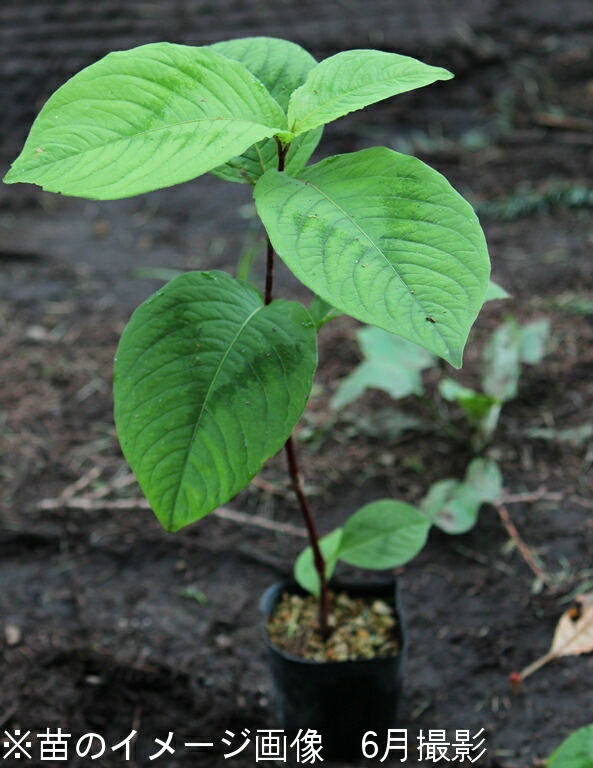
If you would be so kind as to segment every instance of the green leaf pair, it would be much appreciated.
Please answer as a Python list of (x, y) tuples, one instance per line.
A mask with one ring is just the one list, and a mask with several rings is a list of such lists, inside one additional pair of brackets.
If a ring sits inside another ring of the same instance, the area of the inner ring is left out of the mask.
[[(342, 527), (336, 529), (320, 540), (320, 547), (326, 563), (326, 578), (330, 578), (339, 561), (361, 568), (378, 570), (398, 567), (408, 562), (419, 553), (425, 544), (431, 523), (422, 513), (404, 502), (385, 499), (367, 504), (352, 515)], [(314, 566), (311, 546), (302, 551), (296, 561), (294, 575), (299, 584), (314, 595), (319, 595), (320, 589), (319, 578)]]
[[(345, 524), (320, 539), (320, 547), (326, 563), (326, 578), (330, 579), (339, 561), (364, 569), (383, 569), (396, 568), (409, 562), (423, 549), (432, 524), (449, 534), (465, 534), (475, 525), (480, 507), (487, 502), (496, 502), (502, 491), (502, 475), (497, 464), (487, 459), (475, 459), (470, 464), (463, 481), (447, 479), (434, 484), (418, 509), (404, 502), (385, 499), (365, 505), (350, 517)], [(294, 575), (301, 588), (319, 596), (320, 584), (313, 558), (312, 548), (308, 546), (301, 552), (295, 564)]]

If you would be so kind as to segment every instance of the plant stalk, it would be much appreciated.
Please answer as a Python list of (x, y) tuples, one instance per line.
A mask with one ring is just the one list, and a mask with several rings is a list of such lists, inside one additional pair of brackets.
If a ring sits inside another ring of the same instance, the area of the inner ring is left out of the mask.
[(310, 543), (313, 553), (314, 563), (320, 582), (319, 623), (321, 635), (325, 641), (329, 635), (329, 602), (328, 587), (326, 575), (326, 564), (319, 545), (319, 539), (309, 503), (304, 491), (302, 479), (294, 446), (292, 435), (285, 444), (285, 448), (292, 485), (296, 496), (308, 531)]
[[(309, 540), (313, 553), (314, 563), (320, 583), (319, 624), (321, 636), (326, 640), (329, 635), (329, 600), (325, 560), (321, 552), (318, 535), (308, 500), (305, 494), (292, 434), (286, 442), (285, 447), (290, 478), (308, 533)], [(267, 236), (265, 290), (264, 301), (266, 306), (270, 304), (273, 298), (274, 270), (274, 249), (268, 234)], [(284, 145), (276, 138), (278, 149), (278, 171), (284, 172), (286, 155), (289, 147)]]
[[(272, 300), (273, 294), (274, 268), (274, 250), (269, 237), (267, 235), (266, 262), (265, 291), (264, 298), (264, 302), (266, 306), (270, 304)], [(285, 166), (285, 160), (289, 147), (284, 145), (276, 138), (278, 149), (278, 171), (283, 173)]]

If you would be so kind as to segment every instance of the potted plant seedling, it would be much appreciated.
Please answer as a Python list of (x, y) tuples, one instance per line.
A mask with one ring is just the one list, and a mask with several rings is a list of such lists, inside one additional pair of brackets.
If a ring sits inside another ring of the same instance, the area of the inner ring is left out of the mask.
[[(45, 104), (5, 182), (33, 182), (52, 192), (100, 200), (123, 198), (185, 182), (207, 172), (250, 185), (267, 235), (264, 293), (219, 271), (190, 272), (179, 276), (145, 301), (134, 313), (119, 342), (114, 371), (115, 420), (121, 447), (158, 519), (169, 532), (197, 521), (241, 491), (269, 458), (285, 447), (291, 479), (311, 542), (297, 562), (296, 576), (301, 585), (318, 597), (317, 646), (330, 646), (340, 598), (331, 596), (328, 583), (337, 561), (368, 568), (390, 569), (409, 561), (423, 546), (431, 523), (421, 512), (402, 502), (385, 499), (366, 504), (338, 529), (320, 540), (300, 474), (292, 433), (309, 399), (317, 361), (316, 331), (337, 311), (406, 338), (459, 367), (468, 333), (485, 299), (490, 269), (484, 237), (473, 210), (440, 174), (415, 158), (381, 147), (330, 157), (307, 167), (324, 125), (382, 99), (452, 77), (449, 72), (405, 56), (373, 50), (348, 50), (319, 63), (294, 43), (268, 38), (249, 38), (200, 47), (155, 43), (108, 55), (68, 80)], [(344, 725), (327, 748), (334, 755), (360, 745), (361, 733), (393, 725), (394, 707), (384, 699), (398, 694), (396, 660), (404, 642), (403, 632), (379, 598), (394, 594), (392, 586), (372, 598), (363, 613), (377, 613), (378, 625), (389, 627), (377, 650), (386, 654), (387, 664), (376, 680), (369, 658), (342, 662), (304, 661), (297, 674), (308, 668), (321, 687), (307, 699), (295, 699), (290, 689), (279, 696), (284, 707), (301, 718), (287, 727), (322, 729), (319, 712), (307, 709), (312, 701), (328, 702)], [(276, 297), (274, 290), (275, 253), (315, 296), (310, 306)], [(365, 720), (365, 708), (376, 696), (385, 715), (380, 723), (376, 707)], [(290, 664), (296, 660), (291, 652), (276, 650)], [(280, 672), (293, 686), (295, 674)], [(335, 677), (345, 668), (347, 681)]]

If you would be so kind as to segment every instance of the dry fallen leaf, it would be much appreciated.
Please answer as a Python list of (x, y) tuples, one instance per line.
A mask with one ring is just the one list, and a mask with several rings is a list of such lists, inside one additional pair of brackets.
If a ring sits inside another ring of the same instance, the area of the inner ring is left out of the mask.
[(565, 656), (589, 653), (593, 651), (593, 592), (589, 592), (578, 597), (566, 612), (561, 617), (556, 628), (551, 648), (548, 652), (527, 667), (520, 673), (513, 673), (512, 678), (516, 683), (520, 682), (550, 661)]

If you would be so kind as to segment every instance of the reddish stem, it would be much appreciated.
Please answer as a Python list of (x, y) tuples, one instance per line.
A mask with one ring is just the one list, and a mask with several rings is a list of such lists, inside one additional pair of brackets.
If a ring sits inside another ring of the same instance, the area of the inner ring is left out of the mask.
[(320, 582), (320, 594), (319, 615), (320, 631), (323, 638), (327, 639), (329, 632), (328, 618), (329, 614), (329, 602), (328, 587), (326, 575), (326, 565), (319, 544), (319, 538), (313, 518), (310, 506), (303, 489), (302, 477), (298, 464), (292, 436), (285, 443), (285, 448), (292, 485), (305, 521), (313, 554), (314, 563)]
[[(295, 494), (306, 525), (313, 554), (315, 567), (319, 577), (320, 585), (319, 622), (322, 637), (326, 639), (329, 634), (329, 600), (325, 561), (321, 552), (318, 535), (308, 500), (305, 494), (293, 440), (291, 435), (287, 441), (285, 447), (290, 477)], [(266, 305), (272, 303), (274, 278), (274, 249), (268, 235), (267, 237), (265, 292), (264, 300)], [(284, 171), (288, 146), (284, 146), (276, 137), (278, 148), (278, 171)]]
[[(266, 264), (265, 288), (264, 301), (266, 306), (271, 303), (273, 294), (274, 270), (274, 250), (268, 235), (267, 237)], [(278, 149), (278, 171), (283, 173), (285, 166), (285, 162), (289, 146), (284, 147), (280, 141), (276, 138)]]
[(273, 296), (274, 266), (274, 250), (270, 240), (269, 235), (267, 235), (266, 240), (267, 244), (266, 257), (266, 266), (265, 287), (264, 302), (266, 306), (271, 303)]

